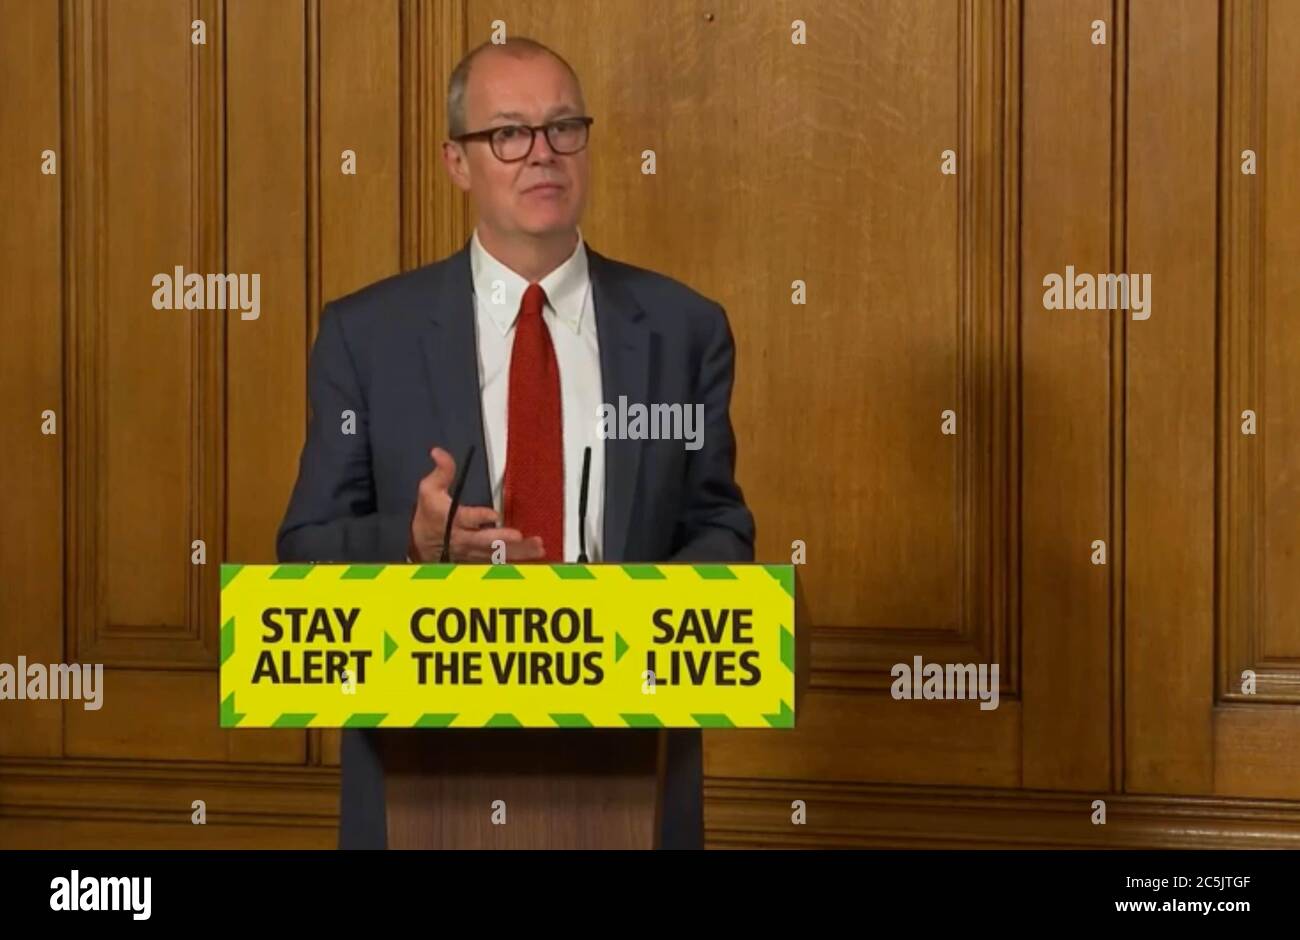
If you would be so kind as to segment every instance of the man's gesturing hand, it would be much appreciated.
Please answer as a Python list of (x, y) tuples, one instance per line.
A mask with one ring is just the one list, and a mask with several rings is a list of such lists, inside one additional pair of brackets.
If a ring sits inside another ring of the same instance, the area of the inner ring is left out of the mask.
[[(544, 548), (540, 537), (525, 538), (519, 530), (497, 527), (498, 515), (491, 507), (471, 507), (462, 505), (458, 509), (451, 530), (450, 559), (455, 562), (492, 563), (493, 542), (499, 540), (505, 544), (507, 562), (519, 562), (537, 560), (544, 557)], [(435, 467), (419, 484), (416, 509), (412, 521), (409, 553), (412, 561), (424, 563), (438, 561), (441, 556), (447, 517), (451, 502), (450, 490), (455, 479), (456, 467), (453, 457), (443, 449), (436, 447), (430, 451)]]

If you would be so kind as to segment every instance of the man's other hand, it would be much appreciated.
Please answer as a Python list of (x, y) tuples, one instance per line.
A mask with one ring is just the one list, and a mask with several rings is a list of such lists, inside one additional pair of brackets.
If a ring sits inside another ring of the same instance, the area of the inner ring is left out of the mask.
[[(540, 537), (525, 537), (516, 529), (498, 527), (498, 514), (490, 507), (462, 506), (458, 508), (451, 530), (450, 560), (462, 563), (492, 563), (494, 541), (504, 542), (507, 562), (523, 562), (539, 560), (544, 557), (544, 548)], [(423, 563), (436, 562), (441, 559), (447, 516), (451, 503), (450, 491), (456, 476), (455, 459), (446, 451), (435, 446), (430, 452), (435, 468), (419, 483), (417, 504), (411, 525), (410, 561)]]

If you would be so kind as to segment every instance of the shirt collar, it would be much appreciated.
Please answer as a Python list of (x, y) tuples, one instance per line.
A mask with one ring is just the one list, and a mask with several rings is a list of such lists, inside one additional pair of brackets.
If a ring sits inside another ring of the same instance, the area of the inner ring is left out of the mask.
[[(479, 302), (479, 309), (485, 312), (503, 335), (509, 331), (517, 317), (524, 292), (529, 282), (490, 254), (483, 246), (475, 229), (470, 244), (471, 266), (474, 290)], [(575, 333), (579, 332), (589, 284), (588, 262), (584, 239), (579, 228), (578, 239), (573, 254), (539, 282), (547, 298), (547, 306), (556, 318)]]

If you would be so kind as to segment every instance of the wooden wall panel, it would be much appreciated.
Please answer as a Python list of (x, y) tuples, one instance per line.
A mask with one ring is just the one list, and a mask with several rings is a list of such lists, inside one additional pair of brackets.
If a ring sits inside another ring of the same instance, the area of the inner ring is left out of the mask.
[[(1222, 394), (1219, 428), (1221, 464), (1218, 565), (1220, 669), (1217, 692), (1224, 699), (1240, 702), (1300, 702), (1300, 619), (1295, 571), (1300, 549), (1300, 488), (1294, 476), (1300, 452), (1300, 414), (1296, 407), (1295, 353), (1300, 337), (1288, 313), (1300, 291), (1293, 258), (1299, 228), (1291, 222), (1300, 199), (1291, 177), (1300, 165), (1300, 134), (1285, 95), (1276, 93), (1295, 77), (1294, 51), (1300, 39), (1300, 19), (1285, 5), (1241, 4), (1231, 32), (1223, 38), (1225, 66), (1231, 69), (1231, 82), (1222, 98), (1224, 199), (1227, 212), (1222, 267), (1223, 299), (1217, 367)], [(1259, 165), (1254, 176), (1241, 173), (1242, 150), (1255, 150)], [(1256, 434), (1243, 434), (1244, 410), (1255, 413)], [(1256, 691), (1243, 693), (1243, 672), (1254, 672)]]
[[(103, 757), (170, 756), (178, 759), (301, 760), (306, 741), (302, 732), (221, 735), (216, 727), (217, 567), (225, 552), (225, 336), (229, 320), (249, 329), (267, 321), (241, 321), (238, 313), (224, 310), (155, 310), (152, 305), (154, 274), (226, 272), (224, 4), (206, 0), (193, 8), (206, 27), (206, 43), (190, 43), (190, 10), (169, 3), (68, 4), (69, 122), (77, 132), (71, 163), (79, 181), (71, 218), (77, 291), (68, 317), (75, 340), (68, 375), (76, 431), (70, 488), (73, 494), (70, 541), (77, 548), (67, 587), (78, 615), (71, 625), (82, 659), (106, 662), (104, 709), (89, 713), (77, 702), (66, 703), (65, 754)], [(299, 299), (292, 320), (282, 307), (279, 319), (291, 345), (280, 349), (301, 377), (305, 335)], [(266, 499), (259, 510), (262, 537), (269, 538), (282, 507)], [(191, 540), (206, 542), (208, 564), (192, 565)], [(302, 416), (263, 435), (293, 437)], [(161, 152), (174, 155), (158, 173), (141, 173)], [(140, 228), (139, 238), (109, 238), (134, 226)], [(268, 453), (252, 439), (242, 453)], [(293, 386), (285, 386), (277, 399), (293, 401)], [(156, 96), (157, 108), (141, 109), (138, 103)], [(156, 725), (157, 733), (140, 740), (141, 729)], [(156, 672), (127, 671), (141, 665)]]
[[(759, 555), (788, 561), (794, 538), (809, 546), (805, 580), (814, 618), (820, 625), (952, 632), (960, 618), (959, 452), (963, 438), (939, 435), (940, 412), (959, 407), (961, 355), (957, 218), (959, 182), (938, 172), (943, 149), (960, 147), (957, 96), (961, 5), (939, 0), (863, 4), (678, 0), (662, 4), (650, 29), (637, 6), (614, 0), (574, 4), (519, 0), (470, 4), (469, 45), (488, 39), (493, 19), (503, 19), (509, 31), (553, 41), (583, 77), (588, 109), (597, 118), (592, 139), (592, 189), (583, 233), (597, 250), (680, 279), (726, 306), (737, 337), (737, 374), (734, 401), (742, 484), (759, 520)], [(800, 17), (808, 23), (808, 45), (792, 45), (790, 23)], [(807, 284), (807, 304), (791, 303), (794, 280)], [(656, 174), (641, 173), (644, 150), (656, 152)]]
[[(1300, 240), (1300, 183), (1300, 129), (1291, 92), (1300, 76), (1300, 12), (1293, 3), (1232, 2), (1221, 43), (1226, 82), (1220, 98), (1221, 155), (1220, 309), (1218, 464), (1219, 543), (1216, 547), (1219, 597), (1216, 626), (1222, 663), (1214, 719), (1214, 793), (1300, 799), (1300, 613), (1296, 606), (1300, 564), (1300, 481), (1296, 470), (1300, 424), (1295, 366), (1300, 340), (1293, 313), (1300, 294), (1300, 274), (1293, 260)], [(1241, 174), (1241, 150), (1248, 147), (1258, 154), (1259, 172), (1252, 176)], [(1259, 415), (1256, 435), (1243, 435), (1241, 411), (1249, 407)], [(1242, 687), (1244, 669), (1253, 670), (1258, 687), (1249, 695)]]
[[(1132, 93), (1136, 182), (1130, 230), (1135, 269), (1152, 269), (1170, 315), (1130, 327), (1130, 567), (1127, 587), (1128, 785), (1145, 792), (1300, 799), (1300, 718), (1297, 697), (1294, 527), (1300, 501), (1294, 470), (1296, 419), (1293, 360), (1299, 337), (1284, 312), (1300, 291), (1288, 250), (1297, 244), (1293, 226), (1269, 221), (1296, 217), (1300, 192), (1292, 178), (1300, 164), (1300, 135), (1289, 105), (1272, 106), (1298, 75), (1292, 52), (1300, 41), (1300, 17), (1285, 3), (1230, 2), (1217, 22), (1214, 3), (1134, 4), (1149, 51), (1143, 60), (1166, 59), (1166, 66), (1135, 69)], [(1256, 151), (1260, 172), (1243, 174), (1242, 150)], [(1257, 412), (1257, 434), (1243, 434), (1244, 409)], [(1223, 69), (1217, 80), (1199, 65), (1217, 54)], [(1244, 669), (1257, 672), (1257, 688), (1243, 689)]]
[[(185, 273), (220, 271), (222, 121), (219, 76), (221, 32), (213, 27), (207, 47), (189, 43), (189, 12), (163, 0), (131, 0), (123, 4), (71, 3), (65, 7), (68, 165), (75, 187), (68, 214), (69, 276), (67, 375), (69, 422), (68, 448), (69, 645), (81, 659), (116, 665), (205, 663), (215, 650), (215, 584), (205, 567), (191, 564), (191, 541), (198, 537), (220, 546), (221, 311), (154, 310), (155, 276), (181, 267)], [(215, 28), (219, 6), (207, 0), (196, 7)], [(121, 230), (134, 233), (132, 238), (110, 237)], [(141, 110), (141, 98), (156, 106)]]
[(447, 135), (446, 92), (450, 72), (467, 49), (465, 0), (404, 0), (401, 6), (402, 206), (402, 261), (404, 269), (431, 263), (462, 248), (470, 233), (468, 198), (447, 177), (441, 160), (441, 145)]
[[(1114, 47), (1091, 44), (1092, 21), (1111, 20), (1111, 3), (1098, 0), (1049, 0), (1024, 4), (1021, 229), (1021, 465), (1024, 758), (1023, 785), (1038, 789), (1110, 788), (1110, 579), (1116, 576), (1118, 530), (1111, 514), (1110, 428), (1118, 410), (1111, 398), (1111, 334), (1119, 315), (1105, 311), (1044, 309), (1044, 277), (1073, 265), (1078, 272), (1110, 270), (1113, 201), (1111, 115)], [(1106, 541), (1110, 565), (1092, 564), (1094, 540)]]
[[(918, 494), (940, 492), (952, 500), (955, 606), (953, 619), (937, 626), (916, 618), (902, 624), (855, 620), (843, 623), (814, 616), (812, 686), (819, 689), (886, 690), (893, 684), (892, 667), (920, 655), (929, 662), (999, 663), (1001, 697), (1012, 700), (1019, 691), (1019, 533), (1016, 519), (1020, 469), (1018, 450), (1019, 392), (1015, 378), (1019, 339), (1014, 298), (1015, 271), (1018, 267), (1016, 218), (1019, 195), (1019, 5), (996, 6), (958, 3), (957, 8), (957, 126), (937, 129), (931, 143), (936, 148), (948, 136), (957, 143), (940, 151), (960, 156), (957, 176), (948, 178), (956, 188), (955, 352), (952, 411), (959, 426), (952, 441), (954, 486), (935, 488), (921, 479), (912, 483)], [(791, 357), (789, 383), (799, 384), (798, 374), (819, 375), (799, 364), (843, 354), (843, 350), (816, 349)], [(838, 557), (858, 555), (845, 539), (853, 534), (829, 530)], [(821, 390), (822, 403), (843, 401), (852, 389)], [(779, 319), (749, 327), (760, 340), (778, 328)], [(904, 293), (872, 319), (890, 319), (883, 311), (907, 310)], [(858, 409), (834, 416), (833, 426), (852, 426)], [(763, 413), (780, 413), (785, 407), (777, 397), (763, 402)], [(897, 571), (900, 582), (911, 578), (915, 570), (906, 564)], [(759, 467), (759, 477), (776, 477), (776, 467)], [(833, 581), (821, 584), (822, 593), (840, 594)], [(915, 406), (897, 412), (919, 421)], [(809, 574), (824, 569), (810, 559)], [(854, 393), (866, 394), (858, 377)], [(863, 399), (862, 410), (880, 407)], [(808, 506), (805, 514), (816, 518), (816, 507)], [(918, 595), (930, 586), (917, 584)]]
[[(1019, 777), (1019, 716), (1013, 705), (1017, 668), (1012, 630), (1011, 432), (1015, 330), (1003, 297), (1007, 204), (1016, 197), (1003, 157), (1015, 114), (1008, 97), (1019, 16), (988, 5), (959, 3), (765, 4), (678, 2), (663, 7), (661, 28), (645, 29), (636, 10), (616, 1), (567, 6), (524, 1), (469, 5), (469, 46), (486, 39), (496, 18), (512, 33), (552, 40), (583, 77), (588, 110), (597, 117), (592, 144), (593, 186), (583, 234), (600, 251), (675, 276), (725, 304), (736, 336), (738, 363), (734, 405), (742, 485), (758, 519), (760, 558), (783, 560), (795, 538), (809, 545), (805, 584), (815, 623), (812, 679), (829, 694), (812, 706), (799, 732), (777, 736), (709, 734), (709, 774), (783, 776), (817, 770), (831, 776), (1015, 785)], [(1000, 662), (1006, 701), (996, 714), (964, 701), (927, 708), (882, 696), (893, 664), (917, 656), (940, 662)], [(950, 760), (927, 734), (942, 723), (988, 748), (974, 763)], [(823, 747), (846, 725), (898, 732), (863, 735), (827, 753)], [(965, 176), (939, 173), (945, 149), (957, 150)], [(951, 407), (960, 417), (957, 437), (940, 434), (941, 413)], [(794, 18), (808, 22), (808, 46), (790, 43)], [(790, 303), (795, 278), (807, 283), (807, 305)], [(657, 173), (640, 172), (645, 149), (655, 150)], [(829, 696), (831, 690), (873, 691), (868, 696)], [(602, 38), (611, 31), (625, 38), (616, 48)]]
[[(0, 846), (16, 849), (102, 850), (128, 847), (132, 850), (325, 850), (334, 848), (337, 842), (334, 822), (328, 818), (317, 821), (314, 826), (287, 826), (265, 819), (250, 818), (234, 824), (215, 823), (201, 826), (191, 823), (184, 806), (179, 806), (164, 823), (147, 820), (104, 820), (88, 815), (84, 807), (67, 815), (29, 816), (17, 813), (0, 818)], [(80, 806), (100, 806), (99, 798), (81, 788)]]
[[(0, 0), (0, 129), (0, 200), (6, 219), (0, 231), (0, 423), (6, 447), (0, 463), (0, 498), (4, 504), (0, 557), (0, 662), (16, 665), (19, 655), (46, 664), (64, 661), (62, 576), (63, 556), (63, 463), (70, 424), (62, 390), (62, 316), (61, 189), (68, 179), (67, 158), (60, 126), (60, 19), (57, 5)], [(46, 756), (61, 753), (61, 708), (47, 701), (3, 702), (0, 724), (0, 754)], [(42, 151), (55, 151), (57, 175), (42, 175)], [(42, 435), (43, 411), (54, 411), (57, 434)]]
[(1212, 712), (1214, 745), (1213, 752), (1214, 777), (1212, 793), (1216, 796), (1300, 800), (1300, 716), (1294, 705), (1280, 706), (1259, 703), (1247, 706), (1229, 705), (1218, 707)]
[(1262, 533), (1261, 584), (1266, 596), (1256, 647), (1261, 662), (1285, 667), (1285, 699), (1293, 705), (1300, 704), (1300, 578), (1295, 576), (1300, 565), (1300, 419), (1300, 375), (1296, 354), (1300, 345), (1300, 264), (1300, 148), (1300, 107), (1296, 106), (1294, 90), (1300, 87), (1300, 8), (1295, 4), (1273, 2), (1268, 8), (1265, 37), (1266, 87), (1258, 109), (1264, 113), (1266, 170), (1262, 180), (1266, 195), (1263, 233), (1264, 279), (1261, 297), (1259, 350), (1262, 386), (1260, 400), (1265, 413), (1261, 487), (1266, 516)]
[(305, 4), (300, 0), (270, 4), (253, 0), (228, 0), (226, 11), (227, 185), (226, 257), (230, 271), (261, 275), (261, 316), (247, 322), (234, 315), (227, 318), (226, 363), (226, 479), (227, 537), (223, 557), (246, 563), (274, 563), (276, 531), (294, 483), (306, 425), (307, 285), (310, 272), (304, 247), (307, 219), (305, 102), (306, 98)]
[[(81, 661), (105, 664), (102, 711), (86, 711), (80, 702), (65, 702), (65, 754), (93, 754), (126, 739), (114, 756), (129, 756), (140, 743), (132, 740), (162, 710), (174, 717), (188, 711), (157, 697), (133, 708), (125, 666), (192, 667), (209, 660), (215, 647), (215, 586), (206, 577), (211, 568), (191, 563), (191, 540), (204, 538), (216, 555), (220, 547), (221, 311), (154, 309), (155, 274), (222, 271), (220, 194), (222, 105), (219, 83), (221, 36), (215, 3), (196, 6), (210, 29), (207, 46), (190, 44), (190, 12), (173, 4), (135, 0), (122, 4), (83, 3), (66, 6), (68, 114), (75, 136), (68, 167), (78, 184), (68, 216), (75, 288), (68, 311), (70, 345), (66, 363), (72, 433), (69, 459), (69, 648)], [(214, 711), (210, 706), (195, 718), (193, 731), (201, 733)], [(154, 168), (159, 152), (173, 156)], [(125, 230), (132, 238), (109, 237)]]
[(80, 702), (70, 701), (65, 703), (66, 753), (69, 757), (193, 761), (244, 761), (301, 765), (306, 759), (305, 733), (275, 729), (249, 729), (235, 734), (219, 726), (219, 679), (216, 671), (115, 670), (105, 672), (104, 706), (98, 710), (85, 710)]
[[(401, 270), (400, 166), (401, 156), (399, 76), (400, 72), (399, 7), (397, 0), (327, 0), (319, 4), (317, 39), (319, 59), (319, 149), (321, 277), (321, 300), (331, 300)], [(346, 148), (356, 152), (356, 176), (341, 174), (341, 154)], [(320, 312), (312, 310), (313, 323)]]
[[(191, 196), (197, 172), (196, 151), (190, 144), (198, 116), (192, 107), (192, 45), (178, 40), (189, 32), (190, 9), (164, 0), (131, 0), (87, 7), (92, 44), (86, 51), (95, 71), (87, 76), (98, 122), (103, 226), (91, 236), (101, 240), (101, 293), (78, 305), (79, 319), (95, 322), (76, 349), (89, 371), (75, 420), (87, 425), (88, 449), (73, 455), (95, 489), (81, 511), (98, 516), (99, 539), (75, 577), (103, 585), (83, 636), (89, 654), (108, 638), (101, 632), (118, 626), (183, 635), (189, 625), (189, 544), (192, 538), (190, 509), (196, 457), (187, 431), (193, 424), (190, 392), (196, 380), (193, 350), (203, 312), (152, 309), (153, 277), (181, 265), (186, 272), (209, 270), (192, 251), (197, 221)], [(133, 230), (131, 239), (111, 238), (111, 231)], [(100, 221), (89, 214), (77, 220), (85, 226)]]
[[(863, 784), (836, 784), (810, 780), (749, 782), (712, 781), (706, 786), (708, 843), (711, 848), (857, 848), (922, 849), (1116, 848), (1215, 849), (1300, 848), (1300, 813), (1294, 803), (1253, 800), (1232, 801), (1116, 794), (1107, 796), (1107, 823), (1095, 826), (1091, 821), (1094, 792), (965, 789)], [(807, 824), (791, 825), (791, 801), (805, 801)]]
[(1127, 578), (1125, 667), (1127, 695), (1128, 781), (1135, 789), (1168, 793), (1208, 792), (1212, 777), (1212, 727), (1206, 719), (1213, 692), (1214, 397), (1215, 297), (1216, 76), (1200, 64), (1216, 54), (1217, 30), (1212, 3), (1134, 2), (1131, 11), (1129, 270), (1152, 273), (1153, 310), (1149, 320), (1129, 323)]
[[(228, 0), (225, 12), (227, 73), (226, 254), (229, 271), (261, 275), (261, 313), (256, 321), (227, 316), (226, 361), (226, 543), (220, 557), (245, 563), (274, 563), (277, 528), (294, 485), (307, 419), (305, 396), (309, 286), (319, 273), (317, 259), (304, 250), (309, 219), (307, 176), (308, 149), (306, 107), (308, 96), (305, 2), (267, 4), (249, 0)], [(301, 731), (229, 731), (233, 759), (292, 759), (307, 747), (311, 735)]]
[[(0, 848), (29, 848), (100, 849), (108, 847), (142, 849), (232, 848), (323, 849), (336, 845), (336, 773), (312, 768), (223, 768), (184, 762), (57, 760), (16, 762), (0, 758)], [(195, 802), (202, 800), (205, 816), (203, 825), (194, 824)]]
[(996, 710), (981, 711), (975, 702), (903, 701), (831, 690), (809, 694), (795, 732), (773, 735), (760, 730), (705, 733), (705, 778), (752, 783), (768, 780), (815, 780), (840, 783), (867, 781), (903, 784), (1015, 788), (1019, 786), (1022, 712), (1019, 701), (1001, 701)]

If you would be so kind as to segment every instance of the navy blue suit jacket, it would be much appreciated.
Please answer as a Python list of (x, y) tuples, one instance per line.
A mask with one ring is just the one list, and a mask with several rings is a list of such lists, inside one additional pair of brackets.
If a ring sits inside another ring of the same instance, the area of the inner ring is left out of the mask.
[[(404, 562), (420, 480), (433, 469), (429, 449), (439, 445), (461, 461), (471, 443), (479, 451), (463, 493), (463, 505), (492, 506), (484, 438), (469, 245), (440, 262), (381, 281), (325, 306), (311, 357), (308, 377), (311, 417), (295, 486), (276, 543), (280, 562)], [(724, 310), (718, 305), (670, 278), (606, 258), (587, 247), (599, 346), (604, 403), (704, 405), (703, 447), (688, 451), (681, 440), (605, 440), (603, 560), (610, 562), (752, 562), (755, 524), (734, 478), (735, 444), (729, 413), (735, 348)], [(340, 844), (345, 847), (385, 846), (384, 777), (372, 733), (357, 730), (343, 733)], [(702, 768), (700, 731), (669, 731), (661, 844), (667, 847), (702, 846)], [(347, 409), (356, 414), (356, 434), (340, 433)]]

